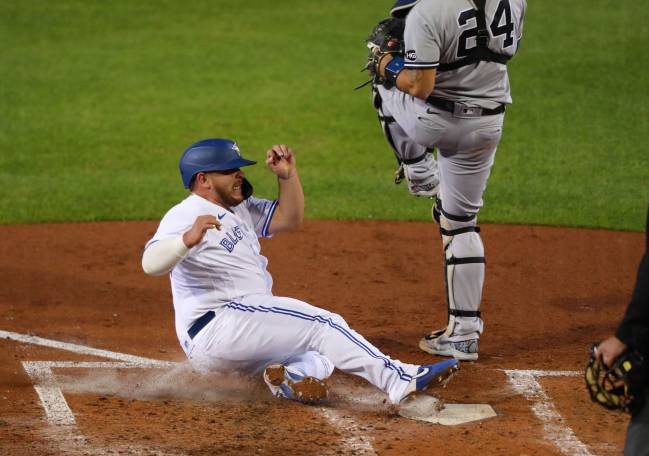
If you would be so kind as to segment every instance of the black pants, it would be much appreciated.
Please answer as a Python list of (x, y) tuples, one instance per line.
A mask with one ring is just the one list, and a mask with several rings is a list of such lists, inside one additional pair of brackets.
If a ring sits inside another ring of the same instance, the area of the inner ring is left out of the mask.
[(645, 403), (643, 408), (637, 413), (632, 416), (628, 429), (625, 443), (624, 456), (649, 456), (649, 388), (645, 388)]

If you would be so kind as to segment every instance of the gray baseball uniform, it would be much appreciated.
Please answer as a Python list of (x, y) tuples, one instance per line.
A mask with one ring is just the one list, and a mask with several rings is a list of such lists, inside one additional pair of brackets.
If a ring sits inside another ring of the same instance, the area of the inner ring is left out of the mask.
[[(414, 6), (407, 16), (404, 37), (406, 53), (404, 67), (412, 69), (437, 68), (442, 64), (456, 61), (466, 56), (476, 46), (477, 24), (475, 7), (470, 0), (423, 0)], [(451, 71), (438, 71), (435, 83), (434, 96), (450, 100), (491, 109), (512, 102), (506, 65), (493, 62), (481, 61), (474, 65), (467, 65)], [(511, 57), (516, 53), (522, 34), (523, 20), (526, 4), (526, 0), (487, 0), (485, 7), (486, 24), (491, 36), (487, 48), (497, 53)]]
[(455, 63), (470, 56), (477, 44), (479, 13), (474, 3), (468, 0), (421, 0), (407, 13), (404, 37), (405, 45), (404, 68), (408, 70), (437, 70), (433, 92), (426, 102), (394, 88), (375, 87), (381, 98), (381, 115), (395, 120), (385, 127), (396, 151), (410, 151), (413, 156), (437, 147), (439, 174), (441, 185), (434, 211), (439, 219), (445, 253), (445, 272), (449, 319), (447, 327), (422, 339), (419, 347), (430, 353), (472, 360), (477, 359), (477, 341), (483, 330), (480, 307), (485, 268), (484, 249), (477, 225), (477, 214), (483, 203), (482, 199), (501, 135), (504, 117), (504, 105), (512, 103), (505, 59), (516, 54), (521, 39), (526, 0), (487, 0), (484, 8), (489, 51), (504, 62), (481, 60), (453, 69)]

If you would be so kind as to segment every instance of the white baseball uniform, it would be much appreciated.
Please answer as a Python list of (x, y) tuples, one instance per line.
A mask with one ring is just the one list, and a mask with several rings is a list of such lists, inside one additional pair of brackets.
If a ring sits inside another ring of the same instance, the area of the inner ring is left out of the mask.
[[(222, 223), (220, 230), (210, 229), (200, 243), (182, 254), (170, 273), (177, 336), (192, 366), (200, 371), (235, 371), (257, 374), (270, 364), (280, 363), (297, 370), (307, 376), (323, 379), (331, 375), (334, 367), (362, 377), (388, 394), (391, 401), (397, 403), (402, 399), (409, 383), (417, 372), (418, 366), (400, 362), (385, 355), (359, 334), (350, 328), (341, 316), (292, 298), (272, 296), (272, 279), (266, 268), (267, 260), (261, 253), (258, 237), (270, 237), (268, 231), (277, 202), (251, 197), (229, 210), (193, 194), (167, 212), (152, 239), (146, 244), (143, 260), (144, 267), (148, 256), (155, 255), (156, 246), (170, 240), (178, 241), (200, 215), (214, 215)], [(214, 317), (196, 333), (191, 328), (212, 312)]]

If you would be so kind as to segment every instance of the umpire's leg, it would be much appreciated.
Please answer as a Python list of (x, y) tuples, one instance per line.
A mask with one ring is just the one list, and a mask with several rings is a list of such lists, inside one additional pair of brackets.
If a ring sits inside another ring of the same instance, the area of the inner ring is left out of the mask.
[(645, 403), (643, 408), (637, 413), (632, 416), (627, 432), (624, 450), (624, 456), (649, 456), (649, 388), (645, 388)]

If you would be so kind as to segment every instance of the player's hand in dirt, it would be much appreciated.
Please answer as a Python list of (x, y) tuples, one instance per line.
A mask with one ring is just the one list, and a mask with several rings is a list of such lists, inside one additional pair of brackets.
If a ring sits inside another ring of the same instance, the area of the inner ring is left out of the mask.
[(203, 238), (208, 229), (214, 229), (221, 230), (221, 224), (214, 215), (202, 215), (197, 217), (191, 228), (183, 234), (183, 241), (187, 248), (191, 248), (199, 243)]
[(296, 172), (296, 164), (293, 152), (287, 145), (282, 144), (278, 145), (273, 145), (272, 148), (267, 151), (267, 158), (265, 163), (270, 170), (281, 179), (288, 179), (294, 176)]

